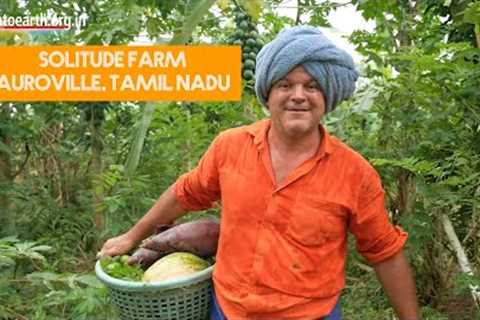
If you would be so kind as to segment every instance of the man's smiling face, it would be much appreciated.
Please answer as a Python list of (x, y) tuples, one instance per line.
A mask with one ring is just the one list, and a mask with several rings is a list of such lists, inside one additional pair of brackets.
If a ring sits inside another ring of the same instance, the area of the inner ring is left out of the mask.
[(325, 112), (325, 101), (324, 96), (316, 80), (307, 73), (302, 66), (298, 66), (288, 73), (285, 77), (274, 84), (269, 94), (267, 105), (271, 115), (272, 125), (281, 135), (285, 135), (289, 137), (301, 137), (311, 134), (314, 130), (318, 130), (318, 125)]

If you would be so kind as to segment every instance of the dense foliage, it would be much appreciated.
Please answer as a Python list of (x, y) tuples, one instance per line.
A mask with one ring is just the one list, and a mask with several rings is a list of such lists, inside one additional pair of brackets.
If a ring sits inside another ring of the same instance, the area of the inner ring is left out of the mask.
[[(0, 103), (0, 305), (0, 319), (112, 319), (112, 314), (105, 290), (94, 277), (93, 268), (96, 253), (103, 240), (127, 229), (153, 204), (158, 195), (182, 173), (193, 168), (213, 137), (224, 129), (249, 123), (265, 116), (250, 91), (251, 82), (245, 81), (244, 96), (239, 103)], [(414, 267), (424, 319), (478, 319), (479, 315), (471, 294), (471, 286), (480, 284), (480, 48), (480, 1), (461, 1), (351, 0), (364, 17), (376, 22), (375, 32), (355, 31), (349, 39), (366, 58), (361, 64), (362, 76), (356, 96), (324, 120), (330, 130), (369, 159), (380, 172), (385, 186), (388, 208), (393, 220), (409, 232), (408, 253)], [(12, 16), (45, 13), (52, 9), (57, 15), (88, 15), (87, 24), (82, 30), (44, 33), (1, 32), (0, 43), (4, 45), (39, 44), (126, 44), (142, 35), (158, 43), (225, 43), (234, 38), (254, 52), (244, 57), (244, 78), (251, 81), (258, 44), (270, 40), (282, 27), (305, 23), (328, 27), (327, 14), (346, 2), (305, 0), (291, 1), (216, 1), (209, 0), (135, 1), (126, 0), (104, 1), (11, 1), (0, 2), (0, 13)], [(392, 319), (393, 313), (371, 269), (355, 252), (349, 259), (347, 286), (342, 299), (344, 319)], [(445, 233), (450, 221), (471, 272), (460, 266), (458, 248), (453, 245), (451, 234)], [(281, 15), (279, 9), (293, 4), (297, 10), (296, 19)], [(248, 29), (239, 31), (243, 23)]]

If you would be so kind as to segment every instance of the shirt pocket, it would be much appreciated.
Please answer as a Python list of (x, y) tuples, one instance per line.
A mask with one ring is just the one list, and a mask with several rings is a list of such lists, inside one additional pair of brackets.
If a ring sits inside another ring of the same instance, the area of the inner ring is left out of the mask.
[(287, 231), (291, 238), (303, 245), (310, 246), (317, 246), (346, 237), (347, 223), (347, 212), (341, 205), (331, 202), (325, 201), (313, 196), (300, 196), (292, 212), (288, 226)]

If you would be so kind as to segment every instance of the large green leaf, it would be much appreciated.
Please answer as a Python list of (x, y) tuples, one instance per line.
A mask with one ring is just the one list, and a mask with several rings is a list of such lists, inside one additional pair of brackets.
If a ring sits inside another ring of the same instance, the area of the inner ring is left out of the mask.
[(144, 106), (144, 110), (140, 120), (137, 124), (136, 133), (129, 154), (126, 164), (125, 169), (125, 173), (127, 177), (132, 177), (138, 165), (147, 131), (150, 125), (155, 107), (155, 103), (148, 103)]
[(182, 28), (176, 33), (170, 42), (171, 45), (180, 45), (184, 44), (188, 41), (192, 34), (195, 28), (210, 8), (215, 2), (215, 0), (201, 0), (196, 2), (196, 4), (192, 4), (192, 10), (190, 11), (190, 15), (185, 18)]

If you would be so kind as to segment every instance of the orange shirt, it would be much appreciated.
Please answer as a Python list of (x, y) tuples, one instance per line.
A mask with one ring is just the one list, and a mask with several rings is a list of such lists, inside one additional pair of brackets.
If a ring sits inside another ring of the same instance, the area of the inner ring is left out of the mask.
[(408, 235), (399, 228), (390, 224), (384, 206), (384, 194), (379, 176), (371, 165), (357, 153), (319, 127), (323, 137), (318, 152), (294, 170), (280, 185), (276, 186), (269, 153), (267, 134), (271, 124), (270, 120), (264, 120), (251, 125), (227, 130), (215, 139), (194, 170), (181, 176), (176, 183), (176, 196), (181, 205), (188, 210), (199, 210), (211, 207), (220, 198), (222, 203), (220, 235), (213, 278), (218, 302), (228, 319), (316, 319), (329, 313), (334, 306), (345, 283), (345, 266), (347, 242), (347, 230), (354, 234), (358, 251), (372, 263), (380, 262), (392, 256), (402, 248)]

